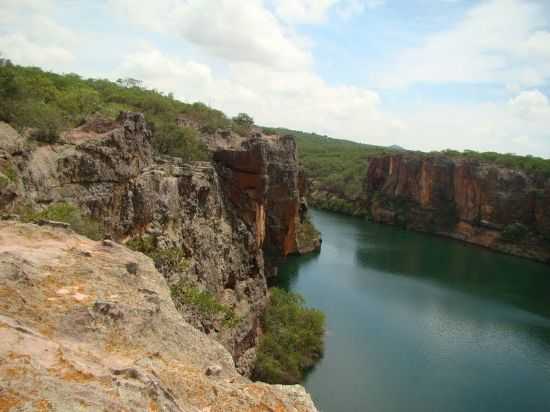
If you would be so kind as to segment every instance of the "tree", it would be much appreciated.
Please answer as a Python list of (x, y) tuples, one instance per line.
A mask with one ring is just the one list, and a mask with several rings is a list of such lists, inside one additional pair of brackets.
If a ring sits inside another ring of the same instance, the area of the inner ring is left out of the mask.
[(232, 118), (233, 122), (234, 122), (240, 126), (241, 126), (249, 128), (253, 126), (254, 122), (253, 118), (249, 115), (245, 113), (240, 113), (236, 116)]
[(10, 59), (6, 58), (4, 58), (2, 53), (0, 51), (0, 67), (11, 66), (13, 66), (13, 64)]

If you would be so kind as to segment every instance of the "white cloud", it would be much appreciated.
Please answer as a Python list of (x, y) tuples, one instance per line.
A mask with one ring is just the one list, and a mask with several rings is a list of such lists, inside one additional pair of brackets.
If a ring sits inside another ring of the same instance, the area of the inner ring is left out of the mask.
[(379, 139), (389, 138), (392, 133), (399, 128), (399, 123), (380, 111), (380, 100), (378, 94), (365, 89), (348, 86), (331, 86), (310, 71), (297, 71), (287, 72), (267, 69), (263, 66), (251, 63), (230, 64), (227, 76), (216, 75), (208, 66), (195, 62), (178, 60), (167, 56), (154, 49), (147, 49), (127, 56), (123, 64), (117, 71), (117, 75), (141, 78), (150, 86), (165, 91), (172, 91), (180, 98), (186, 101), (202, 101), (226, 111), (231, 115), (244, 111), (253, 115), (259, 124), (290, 127), (336, 135), (361, 138), (366, 136)]
[(29, 40), (25, 35), (16, 33), (17, 34), (0, 35), (0, 51), (7, 57), (18, 64), (27, 65), (37, 65), (46, 68), (50, 68), (55, 65), (69, 64), (75, 59), (74, 55), (68, 50), (62, 47), (42, 45)]
[[(164, 92), (172, 92), (184, 101), (201, 101), (233, 115), (243, 111), (252, 114), (260, 125), (282, 126), (375, 144), (399, 144), (405, 147), (426, 150), (452, 148), (539, 154), (550, 157), (550, 105), (547, 94), (537, 85), (548, 80), (548, 34), (544, 19), (537, 7), (519, 0), (508, 0), (488, 1), (470, 11), (462, 22), (453, 29), (433, 36), (423, 46), (403, 52), (396, 68), (387, 71), (386, 83), (404, 85), (420, 81), (501, 82), (513, 97), (507, 100), (474, 104), (421, 104), (409, 107), (403, 112), (388, 112), (380, 95), (369, 89), (348, 84), (330, 84), (318, 74), (312, 61), (311, 44), (295, 34), (289, 19), (284, 21), (260, 0), (237, 2), (233, 0), (161, 0), (157, 3), (122, 0), (109, 0), (106, 10), (140, 25), (139, 34), (128, 31), (85, 32), (86, 28), (70, 30), (54, 20), (55, 10), (62, 2), (53, 2), (45, 9), (42, 1), (26, 0), (22, 3), (4, 0), (10, 6), (0, 9), (0, 23), (8, 19), (0, 28), (0, 50), (17, 63), (37, 65), (62, 72), (73, 71), (97, 77), (135, 77)], [(353, 0), (328, 0), (322, 2), (316, 18), (345, 12), (344, 4), (352, 8), (350, 13), (377, 6), (377, 2)], [(490, 19), (490, 10), (501, 16)], [(118, 26), (112, 19), (105, 25)], [(151, 31), (162, 32), (161, 36), (151, 35)], [(174, 37), (180, 47), (174, 48)], [(303, 19), (297, 11), (296, 19)]]
[(338, 2), (338, 0), (275, 0), (275, 11), (278, 16), (285, 20), (296, 23), (319, 23), (325, 20), (327, 16), (328, 10)]
[(170, 0), (145, 1), (139, 2), (131, 0), (109, 0), (110, 5), (122, 16), (126, 16), (133, 22), (154, 30), (178, 36), (215, 56), (234, 62), (251, 62), (283, 70), (293, 70), (307, 66), (311, 63), (312, 58), (304, 40), (299, 38), (290, 28), (285, 26), (266, 8), (261, 0), (247, 0), (246, 3), (239, 0), (189, 0), (185, 2)]
[(457, 82), (482, 83), (497, 83), (530, 87), (540, 85), (550, 78), (550, 32), (539, 28), (548, 24), (541, 6), (525, 0), (490, 0), (481, 3), (468, 11), (462, 20), (453, 29), (429, 35), (422, 45), (402, 51), (391, 64), (381, 69), (373, 78), (379, 87), (403, 87), (420, 82), (436, 83)]
[(446, 148), (506, 152), (522, 154), (536, 153), (550, 158), (550, 103), (547, 96), (538, 90), (523, 91), (506, 102), (494, 102), (474, 104), (431, 104), (419, 106), (405, 113), (396, 114), (405, 124), (401, 134), (395, 136), (396, 142), (406, 147), (412, 147), (424, 150), (433, 150)]
[(313, 24), (324, 22), (327, 18), (328, 13), (332, 9), (336, 11), (339, 16), (346, 18), (362, 13), (366, 8), (373, 9), (381, 6), (385, 4), (385, 0), (275, 0), (275, 11), (278, 16), (284, 20), (292, 23)]
[(49, 0), (3, 0), (0, 12), (0, 51), (7, 57), (19, 64), (30, 65), (38, 65), (48, 69), (71, 63), (75, 60), (73, 49), (78, 47), (79, 35), (57, 24), (49, 15), (54, 9), (54, 3)]

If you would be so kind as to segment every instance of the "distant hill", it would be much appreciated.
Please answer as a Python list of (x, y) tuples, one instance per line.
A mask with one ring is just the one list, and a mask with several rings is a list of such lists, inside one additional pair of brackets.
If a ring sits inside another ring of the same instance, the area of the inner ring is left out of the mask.
[(313, 206), (353, 214), (360, 214), (355, 199), (362, 191), (362, 185), (366, 176), (369, 158), (378, 155), (395, 153), (394, 149), (387, 147), (358, 143), (347, 140), (333, 138), (313, 133), (309, 133), (282, 128), (264, 128), (265, 132), (293, 135), (296, 141), (300, 160), (310, 181), (310, 190), (309, 201)]
[(503, 154), (492, 152), (477, 152), (469, 150), (462, 151), (448, 150), (427, 153), (408, 150), (398, 145), (382, 146), (364, 144), (342, 139), (337, 139), (322, 135), (283, 128), (264, 128), (265, 132), (294, 135), (297, 143), (300, 159), (310, 183), (309, 202), (314, 206), (330, 210), (353, 214), (363, 214), (361, 196), (366, 196), (363, 187), (367, 173), (369, 159), (375, 156), (400, 152), (416, 153), (422, 156), (439, 155), (454, 158), (462, 158), (476, 160), (541, 176), (550, 176), (550, 160), (532, 156), (520, 156), (512, 154)]

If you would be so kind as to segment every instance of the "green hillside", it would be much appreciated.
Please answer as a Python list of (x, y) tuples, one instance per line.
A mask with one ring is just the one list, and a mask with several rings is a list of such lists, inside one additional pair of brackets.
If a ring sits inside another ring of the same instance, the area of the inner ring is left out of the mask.
[[(224, 113), (200, 103), (186, 103), (176, 100), (172, 95), (145, 88), (139, 80), (131, 79), (120, 79), (116, 82), (103, 79), (85, 79), (76, 74), (60, 74), (44, 71), (39, 68), (18, 66), (5, 59), (0, 59), (0, 121), (5, 121), (38, 142), (52, 143), (59, 139), (63, 131), (76, 127), (83, 123), (87, 117), (94, 115), (115, 119), (121, 111), (134, 111), (143, 113), (153, 133), (153, 145), (158, 153), (172, 155), (188, 160), (204, 160), (208, 157), (206, 148), (199, 138), (199, 133), (212, 133), (219, 129), (231, 130), (240, 134), (246, 134), (251, 125), (251, 118), (242, 114), (231, 120)], [(199, 128), (179, 127), (176, 120), (181, 116), (196, 124)]]
[(332, 138), (312, 133), (308, 133), (281, 128), (268, 128), (264, 130), (272, 133), (287, 134), (295, 137), (301, 162), (312, 185), (309, 201), (314, 206), (347, 213), (360, 214), (356, 200), (362, 191), (362, 187), (367, 171), (369, 157), (397, 152), (395, 149)]

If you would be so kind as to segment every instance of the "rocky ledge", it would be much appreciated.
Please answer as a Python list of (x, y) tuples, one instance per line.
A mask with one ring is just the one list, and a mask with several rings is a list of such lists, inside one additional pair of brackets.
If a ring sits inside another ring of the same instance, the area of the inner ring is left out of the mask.
[(316, 411), (310, 398), (301, 386), (275, 386), (251, 382), (237, 373), (231, 354), (219, 343), (185, 322), (172, 301), (167, 281), (156, 269), (151, 259), (112, 241), (92, 241), (64, 228), (2, 221), (0, 225), (0, 411), (163, 411), (180, 412), (219, 411)]
[(440, 234), (506, 253), (550, 263), (550, 180), (544, 177), (473, 160), (449, 158), (441, 155), (426, 155), (405, 154), (379, 157), (370, 159), (365, 188), (368, 200), (367, 208), (374, 221), (400, 225), (411, 229)]
[(0, 123), (0, 211), (10, 214), (29, 207), (41, 211), (60, 202), (74, 204), (86, 214), (101, 222), (110, 238), (119, 243), (153, 245), (161, 253), (178, 255), (178, 265), (158, 267), (170, 286), (185, 285), (189, 294), (208, 293), (216, 302), (214, 306), (232, 314), (231, 320), (206, 316), (192, 305), (177, 305), (186, 321), (223, 344), (237, 362), (241, 372), (247, 375), (254, 360), (254, 351), (260, 331), (259, 320), (267, 299), (267, 274), (275, 275), (277, 263), (288, 254), (308, 252), (320, 248), (320, 238), (307, 219), (307, 206), (303, 197), (304, 187), (297, 161), (296, 147), (292, 139), (279, 136), (256, 135), (237, 139), (218, 133), (209, 137), (214, 162), (184, 162), (173, 157), (154, 157), (151, 142), (152, 136), (141, 114), (124, 112), (116, 121), (94, 118), (79, 127), (64, 134), (56, 144), (41, 144), (21, 136), (6, 124)]

